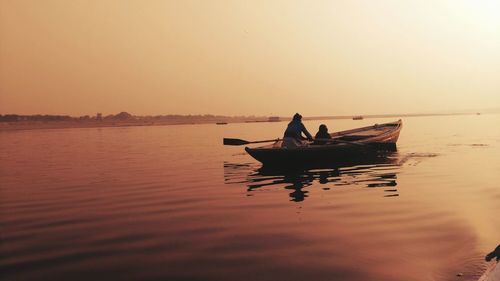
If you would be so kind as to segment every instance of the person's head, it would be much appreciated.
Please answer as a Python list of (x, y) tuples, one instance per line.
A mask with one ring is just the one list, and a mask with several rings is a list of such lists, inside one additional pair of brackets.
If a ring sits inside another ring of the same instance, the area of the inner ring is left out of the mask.
[(302, 118), (302, 116), (298, 113), (297, 113), (293, 116), (293, 120), (298, 120), (299, 122)]
[(319, 127), (319, 132), (322, 132), (327, 133), (328, 131), (328, 129), (326, 125), (325, 124), (321, 124)]

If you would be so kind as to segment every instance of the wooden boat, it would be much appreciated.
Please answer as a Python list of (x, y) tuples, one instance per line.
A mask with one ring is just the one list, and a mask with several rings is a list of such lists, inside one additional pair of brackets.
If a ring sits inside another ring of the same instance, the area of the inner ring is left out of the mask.
[(351, 119), (356, 120), (363, 120), (364, 119), (363, 116), (355, 116)]
[(337, 132), (330, 134), (332, 138), (327, 144), (317, 145), (310, 143), (304, 146), (293, 148), (287, 148), (282, 146), (282, 140), (278, 139), (274, 144), (253, 148), (245, 147), (246, 152), (254, 158), (265, 165), (306, 165), (320, 163), (325, 163), (348, 159), (354, 157), (364, 157), (368, 155), (372, 156), (382, 151), (394, 151), (402, 126), (402, 120), (393, 122), (380, 124)]

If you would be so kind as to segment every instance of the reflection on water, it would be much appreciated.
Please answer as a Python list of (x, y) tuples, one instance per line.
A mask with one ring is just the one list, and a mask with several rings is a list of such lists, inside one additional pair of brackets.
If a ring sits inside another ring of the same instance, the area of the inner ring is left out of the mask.
[[(296, 202), (304, 201), (309, 195), (309, 188), (315, 183), (319, 184), (323, 190), (348, 186), (357, 186), (365, 188), (375, 188), (383, 190), (382, 196), (387, 197), (394, 197), (398, 196), (397, 183), (397, 173), (402, 159), (397, 152), (390, 152), (374, 157), (367, 157), (355, 159), (350, 159), (334, 162), (327, 165), (298, 167), (294, 169), (282, 169), (263, 167), (253, 164), (224, 163), (225, 181), (228, 184), (238, 184), (245, 183), (247, 186), (248, 196), (252, 196), (254, 191), (260, 191), (266, 188), (283, 188), (289, 191), (290, 200)], [(407, 155), (404, 159), (408, 159)]]

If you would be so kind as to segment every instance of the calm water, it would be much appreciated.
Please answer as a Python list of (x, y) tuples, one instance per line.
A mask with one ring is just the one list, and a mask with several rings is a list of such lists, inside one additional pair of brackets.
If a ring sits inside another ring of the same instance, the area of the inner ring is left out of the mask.
[[(500, 115), (425, 117), (406, 118), (398, 145), (398, 152), (383, 159), (354, 163), (349, 166), (285, 173), (261, 170), (259, 164), (243, 152), (243, 147), (222, 146), (222, 137), (234, 137), (253, 140), (279, 137), (287, 123), (250, 123), (221, 126), (207, 125), (39, 130), (0, 133), (0, 272), (2, 280), (341, 280), (476, 280), (486, 267), (482, 257), (500, 243)], [(332, 131), (387, 121), (394, 119), (367, 119), (362, 121), (342, 120), (310, 121), (305, 124), (312, 131), (325, 122)]]

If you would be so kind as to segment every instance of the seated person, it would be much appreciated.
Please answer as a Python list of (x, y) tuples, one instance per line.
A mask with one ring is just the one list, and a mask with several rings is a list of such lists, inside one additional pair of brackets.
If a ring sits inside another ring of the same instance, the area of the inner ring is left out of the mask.
[(321, 139), (319, 140), (315, 140), (313, 144), (319, 145), (327, 143), (328, 142), (323, 140), (326, 139), (331, 139), (331, 135), (328, 133), (328, 129), (326, 125), (325, 124), (321, 124), (319, 127), (319, 129), (315, 136), (315, 139)]
[(283, 146), (289, 148), (294, 148), (307, 145), (306, 138), (302, 137), (302, 133), (304, 133), (309, 141), (312, 141), (313, 139), (311, 135), (307, 130), (301, 120), (302, 118), (301, 114), (296, 113), (293, 117), (292, 121), (288, 125), (286, 130), (284, 134), (283, 142)]

